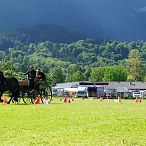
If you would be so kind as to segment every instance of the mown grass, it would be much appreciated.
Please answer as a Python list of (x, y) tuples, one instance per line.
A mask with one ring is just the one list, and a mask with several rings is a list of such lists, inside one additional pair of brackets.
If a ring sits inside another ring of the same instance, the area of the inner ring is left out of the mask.
[(36, 105), (13, 105), (15, 104), (7, 105), (0, 105), (0, 145), (17, 146), (32, 146), (30, 145), (51, 146), (103, 146), (146, 146), (146, 100), (141, 103), (135, 103), (131, 100), (123, 100), (122, 103), (115, 103), (114, 101), (108, 102), (100, 102), (96, 99), (94, 100), (86, 99), (88, 100), (75, 99), (74, 103), (63, 103), (58, 100), (60, 99), (55, 99), (48, 105), (42, 105), (44, 104)]

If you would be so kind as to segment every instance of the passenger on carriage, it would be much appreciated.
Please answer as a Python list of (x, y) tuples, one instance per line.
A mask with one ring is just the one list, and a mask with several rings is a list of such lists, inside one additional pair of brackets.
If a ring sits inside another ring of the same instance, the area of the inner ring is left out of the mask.
[(25, 73), (24, 74), (24, 75), (28, 75), (29, 84), (29, 88), (32, 89), (33, 89), (34, 85), (34, 80), (36, 76), (36, 72), (33, 66), (30, 66), (30, 69)]
[(36, 77), (40, 79), (38, 80), (45, 81), (46, 79), (46, 77), (44, 72), (42, 72), (40, 68), (38, 68), (36, 73)]

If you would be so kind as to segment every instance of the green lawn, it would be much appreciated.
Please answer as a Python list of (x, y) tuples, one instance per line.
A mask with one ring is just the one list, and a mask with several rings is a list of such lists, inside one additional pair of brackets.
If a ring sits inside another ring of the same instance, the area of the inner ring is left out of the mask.
[(41, 105), (13, 105), (15, 104), (7, 105), (0, 105), (0, 145), (5, 146), (32, 146), (30, 145), (51, 146), (146, 146), (146, 101), (142, 100), (142, 103), (135, 103), (131, 100), (123, 100), (122, 103), (116, 103), (113, 101), (100, 103), (98, 99), (92, 100), (88, 99), (84, 100), (79, 99), (75, 99), (74, 103), (66, 103), (60, 102), (59, 98), (54, 100), (48, 105), (39, 104)]

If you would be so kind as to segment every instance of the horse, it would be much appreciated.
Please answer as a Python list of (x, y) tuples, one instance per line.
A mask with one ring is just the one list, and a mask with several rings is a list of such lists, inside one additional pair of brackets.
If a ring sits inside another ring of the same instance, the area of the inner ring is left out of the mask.
[(19, 92), (19, 84), (18, 80), (14, 77), (5, 77), (4, 82), (3, 84), (1, 81), (2, 81), (0, 78), (0, 98), (0, 102), (3, 102), (3, 98), (2, 100), (1, 97), (5, 91), (9, 91), (11, 94), (10, 99), (7, 104), (11, 104), (10, 103), (12, 99), (17, 102), (18, 102)]

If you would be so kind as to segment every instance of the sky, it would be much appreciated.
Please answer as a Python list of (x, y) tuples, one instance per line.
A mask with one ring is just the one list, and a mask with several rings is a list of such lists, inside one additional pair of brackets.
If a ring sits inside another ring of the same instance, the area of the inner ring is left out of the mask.
[[(121, 36), (122, 32), (133, 31), (135, 27), (140, 27), (144, 28), (144, 26), (140, 26), (141, 21), (142, 17), (146, 17), (146, 0), (0, 0), (0, 27), (8, 26), (8, 27), (25, 25), (42, 23), (46, 23), (55, 24), (67, 27), (73, 30), (76, 30), (85, 33), (93, 35), (99, 34), (100, 35), (117, 35)], [(131, 27), (134, 22), (137, 26)]]

